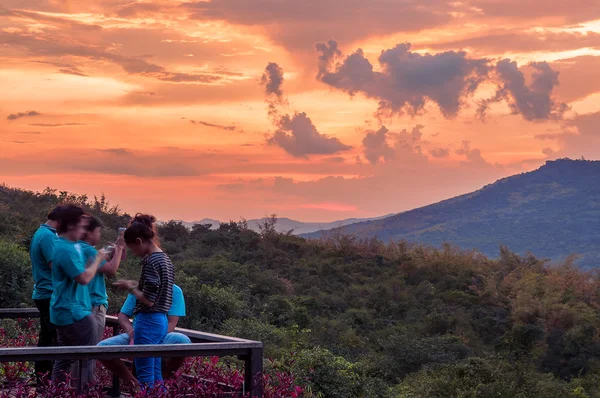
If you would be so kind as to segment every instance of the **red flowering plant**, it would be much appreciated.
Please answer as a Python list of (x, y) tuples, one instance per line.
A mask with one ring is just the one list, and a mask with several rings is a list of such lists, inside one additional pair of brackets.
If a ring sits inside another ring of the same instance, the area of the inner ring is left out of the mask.
[[(199, 396), (211, 398), (230, 397), (250, 397), (249, 391), (244, 391), (244, 374), (239, 361), (229, 358), (209, 357), (211, 358), (189, 358), (173, 377), (150, 389), (130, 391), (131, 396), (138, 398), (154, 397), (161, 398), (170, 398), (190, 396)], [(78, 394), (71, 385), (69, 376), (66, 381), (56, 383), (43, 377), (41, 383), (34, 389), (33, 364), (28, 362), (0, 364), (0, 398), (47, 398), (54, 397), (77, 398), (81, 397), (98, 398), (105, 396), (104, 389), (112, 383), (112, 374), (98, 363), (95, 373), (94, 383), (88, 386), (83, 394)], [(266, 370), (262, 377), (264, 398), (311, 398), (310, 389), (303, 387), (292, 370), (293, 353), (289, 360), (283, 361), (268, 360), (266, 364)], [(38, 325), (36, 320), (3, 320), (0, 324), (0, 347), (23, 347), (36, 345)], [(106, 328), (104, 338), (112, 336), (112, 328)]]

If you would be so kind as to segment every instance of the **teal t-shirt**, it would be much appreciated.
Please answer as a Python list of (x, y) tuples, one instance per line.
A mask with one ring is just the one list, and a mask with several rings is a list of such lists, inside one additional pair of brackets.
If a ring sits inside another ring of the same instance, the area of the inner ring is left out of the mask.
[[(106, 289), (105, 278), (103, 274), (97, 273), (96, 275), (88, 285), (92, 306), (98, 306), (103, 305), (108, 308), (108, 297)], [(84, 260), (86, 264), (94, 261), (98, 253), (94, 247), (83, 241), (78, 242), (82, 250)], [(107, 261), (102, 261), (99, 266), (100, 269)]]
[(50, 320), (54, 325), (61, 326), (65, 326), (70, 325), (82, 319), (91, 314), (91, 302), (89, 290), (87, 285), (81, 285), (73, 279), (85, 271), (85, 263), (82, 250), (81, 245), (60, 237), (55, 242), (53, 261), (52, 259), (52, 281), (54, 290), (50, 304)]
[(58, 238), (55, 229), (43, 223), (34, 234), (30, 246), (30, 257), (32, 265), (32, 271), (34, 283), (32, 298), (36, 300), (50, 299), (53, 292), (51, 270), (49, 264), (52, 260), (55, 242)]
[[(184, 296), (181, 288), (174, 284), (173, 287), (172, 303), (170, 308), (166, 316), (177, 316), (182, 317), (186, 315), (186, 310)], [(137, 301), (136, 297), (132, 294), (129, 294), (126, 299), (120, 311), (122, 313), (130, 317), (134, 316), (134, 311)], [(135, 329), (135, 317), (132, 324)]]

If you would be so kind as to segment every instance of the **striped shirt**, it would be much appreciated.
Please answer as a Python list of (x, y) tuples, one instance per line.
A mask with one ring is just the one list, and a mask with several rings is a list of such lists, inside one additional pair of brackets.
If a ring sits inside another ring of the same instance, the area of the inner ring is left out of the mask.
[(152, 307), (148, 307), (144, 305), (138, 300), (133, 314), (142, 313), (167, 313), (172, 305), (172, 297), (174, 278), (174, 268), (168, 256), (163, 252), (157, 252), (151, 254), (143, 260), (142, 267), (142, 271), (139, 282), (139, 289), (149, 301), (154, 303)]

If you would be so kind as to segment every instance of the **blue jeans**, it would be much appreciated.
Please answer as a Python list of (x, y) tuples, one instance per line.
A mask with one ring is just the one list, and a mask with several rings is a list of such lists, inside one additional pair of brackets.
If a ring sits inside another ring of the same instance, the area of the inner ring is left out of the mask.
[[(134, 331), (134, 344), (139, 345), (162, 344), (165, 337), (168, 331), (168, 326), (167, 315), (164, 313), (138, 313), (136, 316), (136, 325)], [(151, 387), (158, 381), (162, 381), (161, 362), (161, 358), (134, 358), (136, 370), (137, 378), (141, 384)]]

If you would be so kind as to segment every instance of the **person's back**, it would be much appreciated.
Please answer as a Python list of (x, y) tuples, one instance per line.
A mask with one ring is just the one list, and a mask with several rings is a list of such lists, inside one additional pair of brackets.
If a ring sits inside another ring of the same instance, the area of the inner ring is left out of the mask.
[[(50, 302), (53, 291), (51, 271), (51, 263), (54, 252), (54, 243), (58, 237), (57, 230), (59, 214), (64, 206), (58, 206), (48, 213), (47, 222), (41, 225), (33, 236), (30, 245), (30, 256), (32, 267), (32, 275), (34, 283), (32, 298), (39, 311), (40, 317), (40, 329), (38, 339), (38, 347), (44, 347), (55, 346), (57, 342), (56, 327), (50, 322)], [(51, 376), (53, 365), (51, 361), (35, 361), (35, 374), (39, 385), (40, 381), (40, 375), (45, 375)]]
[(50, 264), (52, 260), (54, 248), (54, 244), (57, 237), (56, 229), (47, 223), (41, 225), (33, 235), (30, 246), (30, 257), (32, 265), (32, 272), (34, 283), (32, 296), (33, 300), (39, 300), (50, 299), (53, 292), (51, 270)]

